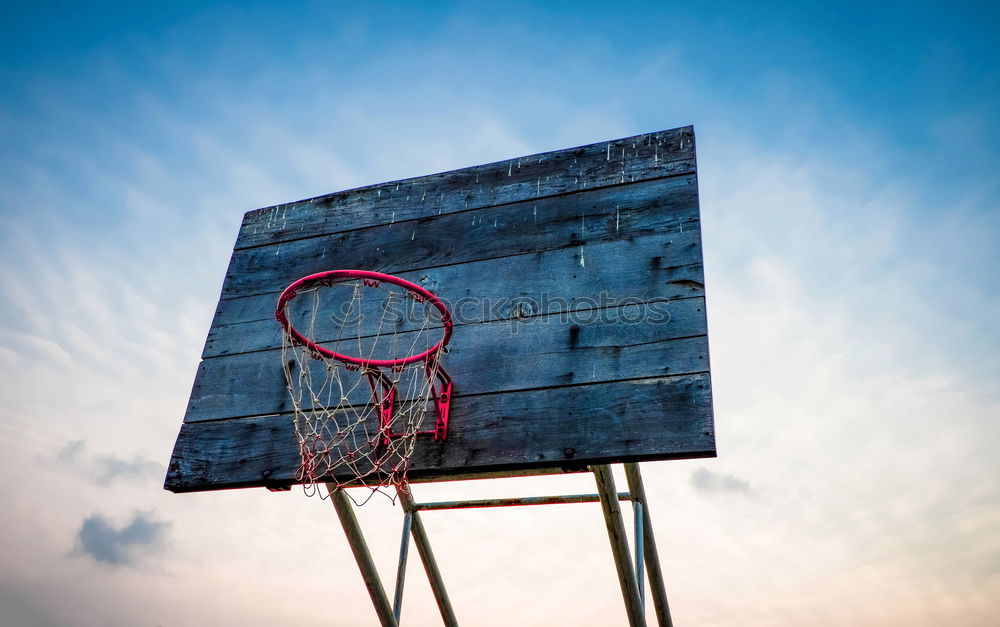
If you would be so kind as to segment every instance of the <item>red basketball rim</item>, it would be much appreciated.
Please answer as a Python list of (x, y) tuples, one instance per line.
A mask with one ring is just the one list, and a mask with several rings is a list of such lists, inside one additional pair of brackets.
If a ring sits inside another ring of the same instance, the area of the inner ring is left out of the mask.
[[(349, 364), (364, 367), (400, 367), (431, 358), (439, 352), (449, 341), (452, 330), (452, 323), (449, 311), (437, 296), (420, 286), (395, 276), (377, 272), (360, 270), (332, 270), (309, 275), (294, 282), (283, 291), (278, 300), (276, 311), (276, 318), (291, 338), (297, 343), (307, 348), (313, 353)], [(357, 279), (394, 284), (416, 294), (433, 305), (441, 313), (441, 320), (444, 327), (442, 339), (432, 347), (418, 354), (394, 360), (366, 359), (338, 353), (325, 348), (305, 337), (292, 326), (285, 312), (286, 305), (296, 296), (298, 290), (320, 282), (345, 279)]]

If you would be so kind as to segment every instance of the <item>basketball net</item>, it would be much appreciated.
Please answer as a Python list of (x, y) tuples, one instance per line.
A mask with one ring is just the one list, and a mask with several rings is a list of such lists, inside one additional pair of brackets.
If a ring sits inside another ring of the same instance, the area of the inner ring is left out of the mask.
[(378, 492), (395, 499), (395, 492), (381, 489), (387, 486), (407, 490), (407, 473), (418, 435), (426, 434), (445, 439), (452, 382), (439, 363), (452, 329), (448, 309), (431, 293), (398, 277), (363, 271), (332, 271), (306, 277), (292, 284), (280, 297), (276, 316), (283, 328), (282, 358), (287, 387), (294, 411), (294, 424), (301, 460), (297, 476), (308, 495), (325, 492), (318, 489), (320, 484), (329, 484), (338, 488), (363, 486), (372, 490), (362, 503)]

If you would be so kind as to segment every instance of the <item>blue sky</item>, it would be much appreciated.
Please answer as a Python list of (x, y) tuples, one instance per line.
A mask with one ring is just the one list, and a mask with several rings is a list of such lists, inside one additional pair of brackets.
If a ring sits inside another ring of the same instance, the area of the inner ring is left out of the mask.
[[(4, 366), (0, 452), (17, 480), (2, 484), (0, 603), (18, 625), (242, 624), (322, 623), (301, 598), (336, 594), (343, 624), (371, 624), (371, 609), (327, 503), (256, 491), (174, 496), (159, 488), (243, 211), (336, 190), (690, 124), (697, 132), (720, 457), (714, 460), (652, 464), (646, 472), (672, 603), (679, 624), (991, 624), (1000, 609), (1000, 483), (998, 469), (1000, 266), (1000, 47), (996, 42), (1000, 10), (988, 3), (745, 4), (523, 3), (213, 4), (175, 2), (161, 6), (60, 4), (0, 8), (0, 357)], [(510, 624), (497, 598), (520, 598), (524, 624), (617, 624), (622, 608), (600, 525), (579, 511), (518, 512), (483, 517), (470, 513), (430, 520), (446, 570), (456, 574), (455, 604), (473, 624)], [(427, 487), (427, 497), (591, 491), (585, 477)], [(364, 523), (388, 540), (375, 557), (391, 571), (399, 511), (373, 504), (362, 512)], [(415, 575), (404, 612), (418, 625), (435, 615)], [(533, 557), (512, 565), (514, 544)], [(330, 571), (314, 579), (314, 558)]]

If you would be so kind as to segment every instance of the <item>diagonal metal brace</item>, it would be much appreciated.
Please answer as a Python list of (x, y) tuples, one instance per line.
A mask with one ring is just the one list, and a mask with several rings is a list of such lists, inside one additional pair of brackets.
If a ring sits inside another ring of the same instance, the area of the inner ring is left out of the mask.
[(634, 498), (633, 502), (642, 504), (641, 512), (637, 511), (637, 515), (641, 514), (641, 525), (644, 531), (642, 535), (644, 560), (648, 576), (652, 598), (659, 627), (673, 627), (666, 591), (657, 548), (652, 528), (651, 517), (638, 463), (625, 463), (624, 467), (629, 489)]
[(443, 621), (446, 627), (457, 627), (458, 623), (432, 550), (419, 512), (414, 507), (412, 495), (404, 489), (398, 489), (397, 492), (399, 500), (405, 513), (412, 514), (411, 527), (411, 533), (423, 564)]
[(607, 465), (596, 465), (591, 467), (595, 477), (615, 562), (624, 599), (630, 627), (645, 627), (646, 623), (636, 575), (629, 552), (624, 523), (611, 470)]
[(393, 614), (393, 609), (389, 602), (375, 566), (353, 509), (352, 503), (343, 490), (338, 490), (336, 484), (328, 483), (327, 487), (333, 504), (343, 527), (363, 579), (381, 623), (382, 627), (398, 627), (397, 621)]

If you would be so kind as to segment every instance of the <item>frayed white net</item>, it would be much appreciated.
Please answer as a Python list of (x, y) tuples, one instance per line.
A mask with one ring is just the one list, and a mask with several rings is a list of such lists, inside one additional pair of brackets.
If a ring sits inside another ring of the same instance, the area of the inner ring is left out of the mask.
[[(406, 490), (406, 478), (418, 433), (444, 437), (436, 399), (448, 391), (438, 385), (438, 380), (449, 381), (440, 366), (440, 350), (405, 365), (373, 365), (378, 361), (401, 361), (433, 349), (445, 335), (446, 315), (418, 294), (389, 282), (340, 277), (301, 285), (281, 309), (289, 323), (283, 326), (282, 356), (287, 387), (294, 410), (294, 421), (301, 459), (298, 477), (308, 495), (316, 494), (320, 483), (330, 483), (338, 488), (363, 486), (372, 490), (362, 502), (379, 492), (394, 500), (396, 493), (381, 489), (387, 485)], [(351, 363), (320, 352), (317, 347), (361, 363)]]

